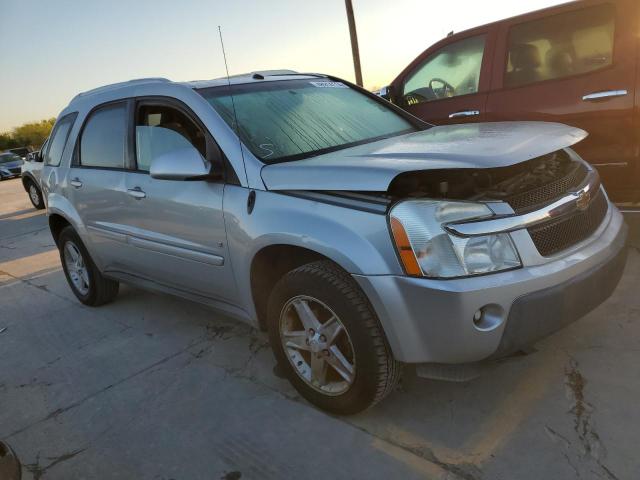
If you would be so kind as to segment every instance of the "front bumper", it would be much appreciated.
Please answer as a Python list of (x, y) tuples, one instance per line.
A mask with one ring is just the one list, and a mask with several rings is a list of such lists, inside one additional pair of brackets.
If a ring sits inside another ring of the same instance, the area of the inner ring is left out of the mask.
[[(581, 317), (604, 301), (615, 288), (621, 276), (626, 256), (625, 244), (627, 228), (620, 213), (612, 206), (603, 223), (591, 237), (565, 254), (555, 257), (546, 263), (533, 265), (507, 272), (470, 278), (443, 280), (397, 276), (354, 276), (376, 310), (396, 359), (408, 363), (430, 363), (457, 364), (477, 362), (491, 357), (502, 356), (531, 344)], [(474, 314), (488, 304), (496, 322), (489, 328), (477, 328), (473, 321)]]

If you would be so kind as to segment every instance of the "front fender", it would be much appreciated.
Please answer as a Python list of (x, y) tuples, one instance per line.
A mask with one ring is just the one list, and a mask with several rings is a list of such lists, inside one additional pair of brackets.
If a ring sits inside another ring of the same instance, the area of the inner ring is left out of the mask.
[(256, 191), (255, 207), (250, 214), (247, 208), (248, 188), (227, 186), (225, 190), (225, 220), (229, 253), (240, 294), (245, 306), (253, 306), (250, 282), (251, 264), (256, 254), (264, 248), (273, 245), (290, 245), (311, 250), (333, 261), (351, 274), (368, 275), (403, 274), (393, 247), (388, 229), (386, 216), (373, 213), (267, 191)]

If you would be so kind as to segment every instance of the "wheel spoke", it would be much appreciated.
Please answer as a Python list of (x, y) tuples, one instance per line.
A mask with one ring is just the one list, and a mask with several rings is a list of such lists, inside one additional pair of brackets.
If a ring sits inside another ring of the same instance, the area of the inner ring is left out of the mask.
[(338, 335), (342, 332), (344, 328), (341, 323), (337, 321), (337, 317), (332, 316), (329, 320), (322, 325), (321, 330), (325, 336), (329, 345), (333, 344)]
[(85, 287), (89, 288), (89, 282), (88, 273), (86, 269), (84, 268), (80, 268), (78, 271), (80, 277), (84, 283)]
[(310, 349), (306, 342), (307, 336), (305, 331), (292, 331), (283, 333), (283, 336), (287, 339), (285, 345), (290, 348), (293, 348), (299, 350), (309, 351)]
[(308, 302), (304, 300), (299, 299), (295, 301), (294, 300), (293, 305), (296, 311), (301, 322), (306, 330), (312, 329), (317, 330), (321, 326), (317, 318), (311, 309)]
[(327, 363), (324, 358), (312, 353), (311, 356), (311, 382), (319, 386), (322, 386), (326, 384), (326, 379)]
[(331, 354), (327, 358), (328, 364), (332, 366), (336, 371), (339, 374), (349, 383), (352, 383), (354, 375), (354, 370), (353, 366), (344, 356), (340, 350), (337, 346), (334, 345), (329, 348)]
[(69, 243), (67, 243), (65, 247), (65, 249), (70, 258), (74, 263), (76, 262), (79, 255), (78, 254), (77, 250)]

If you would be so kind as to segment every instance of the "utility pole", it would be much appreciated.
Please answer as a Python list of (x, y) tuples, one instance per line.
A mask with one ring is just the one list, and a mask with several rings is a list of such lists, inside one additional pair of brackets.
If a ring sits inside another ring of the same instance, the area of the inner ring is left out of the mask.
[(363, 86), (360, 60), (359, 51), (356, 28), (352, 2), (352, 0), (345, 0), (347, 14), (349, 27), (354, 66), (356, 81), (356, 85)]

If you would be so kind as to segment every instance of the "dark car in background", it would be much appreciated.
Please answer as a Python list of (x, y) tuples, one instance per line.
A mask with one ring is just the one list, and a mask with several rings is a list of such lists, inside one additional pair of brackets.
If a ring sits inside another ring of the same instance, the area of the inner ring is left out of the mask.
[(21, 157), (13, 153), (8, 152), (6, 153), (0, 153), (0, 180), (3, 180), (15, 177), (21, 176), (21, 169), (24, 162)]
[(20, 156), (22, 160), (27, 160), (28, 155), (31, 153), (31, 149), (28, 147), (18, 147), (16, 148), (8, 149), (7, 152), (16, 154), (16, 155)]
[(640, 207), (640, 129), (638, 129), (640, 98), (635, 92), (640, 86), (640, 76), (637, 72), (640, 23), (640, 3), (636, 0), (580, 0), (496, 22), (452, 35), (430, 47), (405, 68), (389, 86), (382, 89), (381, 94), (419, 118), (437, 124), (514, 120), (537, 120), (563, 123), (586, 130), (590, 136), (575, 147), (578, 152), (586, 160), (596, 167), (613, 200), (627, 207)]

